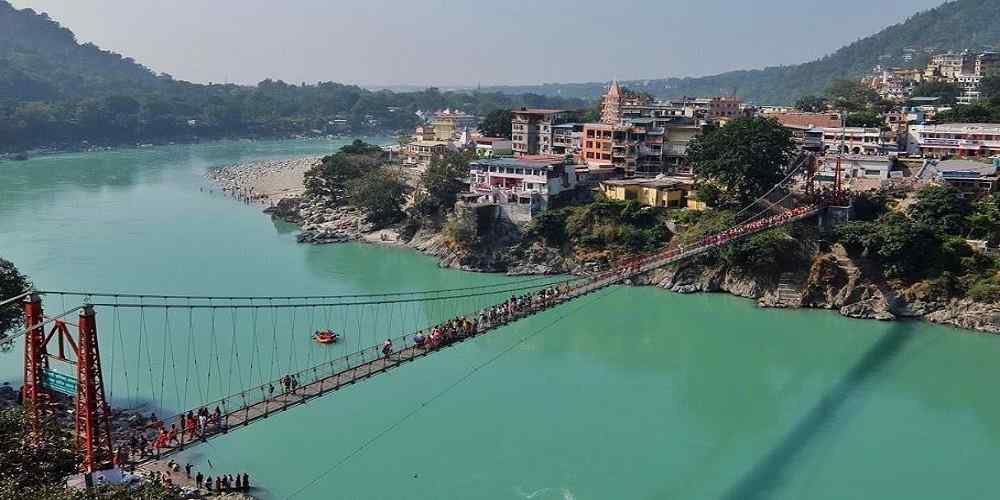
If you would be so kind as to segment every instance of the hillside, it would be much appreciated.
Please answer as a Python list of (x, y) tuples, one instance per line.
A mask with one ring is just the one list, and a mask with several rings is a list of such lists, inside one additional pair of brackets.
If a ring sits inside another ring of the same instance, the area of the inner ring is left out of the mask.
[[(926, 61), (926, 50), (1000, 48), (1000, 0), (956, 0), (914, 15), (905, 21), (886, 28), (878, 33), (850, 44), (823, 58), (802, 64), (730, 72), (698, 78), (672, 78), (621, 82), (631, 88), (664, 97), (729, 94), (733, 92), (751, 101), (763, 104), (789, 104), (802, 95), (821, 93), (833, 79), (862, 76), (877, 65), (892, 66), (918, 65)], [(592, 98), (604, 91), (607, 82), (592, 82), (492, 88), (508, 92), (535, 92), (553, 96)], [(903, 59), (908, 50), (916, 51), (913, 60), (908, 62)]]
[(295, 85), (268, 79), (254, 86), (230, 85), (207, 85), (174, 80), (170, 75), (158, 74), (130, 58), (77, 41), (73, 33), (47, 16), (28, 9), (18, 10), (5, 0), (0, 0), (0, 153), (50, 147), (73, 149), (97, 146), (239, 137), (282, 137), (302, 135), (341, 134), (365, 135), (411, 129), (419, 119), (415, 113), (452, 107), (481, 115), (495, 109), (522, 106), (581, 108), (589, 104), (582, 100), (536, 95), (514, 95), (495, 92), (442, 92), (434, 88), (416, 92), (373, 91), (333, 82), (323, 82), (313, 85)]
[(102, 50), (92, 44), (78, 44), (72, 32), (53, 21), (47, 15), (34, 13), (31, 9), (18, 10), (5, 1), (0, 1), (0, 98), (15, 99), (48, 99), (101, 93), (104, 89), (124, 85), (147, 89), (159, 88), (162, 84), (152, 71), (120, 55)]

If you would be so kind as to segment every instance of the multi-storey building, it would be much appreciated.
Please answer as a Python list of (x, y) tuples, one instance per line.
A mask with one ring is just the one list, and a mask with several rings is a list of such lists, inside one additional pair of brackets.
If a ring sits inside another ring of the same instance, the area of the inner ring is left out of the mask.
[(564, 123), (552, 126), (552, 154), (570, 156), (575, 158), (578, 157), (581, 151), (581, 141), (583, 124), (577, 123)]
[(932, 158), (954, 157), (963, 158), (985, 158), (1000, 154), (1000, 124), (988, 124), (961, 123), (957, 124), (915, 125), (909, 126), (908, 139), (908, 150), (910, 154), (918, 154)]
[(478, 118), (458, 110), (445, 109), (445, 110), (435, 113), (430, 123), (434, 133), (434, 139), (440, 141), (450, 141), (465, 130), (475, 130), (478, 125)]
[(513, 151), (516, 156), (529, 155), (546, 155), (553, 154), (553, 127), (570, 121), (571, 113), (563, 110), (529, 108), (523, 107), (513, 111), (512, 126), (512, 135)]
[(855, 127), (822, 127), (823, 151), (829, 154), (840, 152), (858, 155), (883, 155), (897, 151), (898, 147), (895, 140), (891, 140), (881, 128)]
[(495, 203), (501, 206), (509, 218), (518, 222), (530, 219), (532, 215), (547, 207), (550, 197), (575, 188), (577, 184), (576, 166), (563, 157), (548, 155), (530, 156), (526, 155), (518, 158), (497, 158), (477, 160), (470, 162), (470, 192), (479, 197), (478, 203)]
[[(613, 166), (622, 170), (627, 174), (643, 173), (647, 174), (660, 173), (683, 164), (688, 142), (703, 131), (701, 120), (694, 118), (708, 112), (696, 110), (693, 106), (683, 107), (667, 101), (657, 101), (645, 94), (633, 93), (620, 88), (616, 81), (612, 83), (602, 101), (601, 123), (582, 124), (579, 158), (588, 165), (602, 167)], [(726, 101), (726, 106), (732, 104)]]
[(982, 77), (988, 76), (999, 71), (1000, 69), (1000, 52), (984, 52), (977, 56), (975, 66), (975, 73)]
[(925, 76), (929, 79), (944, 79), (948, 80), (953, 78), (959, 74), (972, 72), (973, 67), (970, 67), (971, 59), (967, 52), (958, 53), (952, 52), (934, 55), (931, 59), (925, 71)]
[(976, 74), (958, 74), (953, 79), (954, 83), (958, 85), (962, 89), (962, 93), (957, 99), (958, 103), (963, 104), (969, 104), (980, 100), (981, 96), (980, 88), (982, 77)]
[(433, 159), (443, 157), (449, 150), (449, 142), (443, 141), (431, 141), (419, 140), (407, 143), (403, 149), (404, 157), (402, 162), (404, 165), (422, 168), (427, 168)]

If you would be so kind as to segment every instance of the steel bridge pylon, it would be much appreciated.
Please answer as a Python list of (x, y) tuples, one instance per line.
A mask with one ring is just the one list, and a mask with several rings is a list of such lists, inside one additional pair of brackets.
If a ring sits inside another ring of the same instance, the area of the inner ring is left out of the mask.
[[(78, 319), (78, 331), (75, 340), (64, 321), (56, 319), (50, 332), (46, 336), (40, 295), (32, 294), (26, 298), (23, 306), (26, 325), (29, 329), (25, 342), (24, 383), (22, 397), (27, 414), (26, 431), (30, 443), (40, 446), (46, 420), (52, 415), (51, 400), (57, 374), (49, 369), (50, 358), (75, 367), (75, 444), (81, 455), (81, 471), (87, 474), (114, 466), (114, 446), (111, 431), (111, 411), (105, 393), (100, 359), (95, 312), (92, 306), (86, 305), (81, 308)], [(50, 355), (48, 346), (55, 337), (58, 352)], [(64, 383), (60, 392), (69, 393)]]

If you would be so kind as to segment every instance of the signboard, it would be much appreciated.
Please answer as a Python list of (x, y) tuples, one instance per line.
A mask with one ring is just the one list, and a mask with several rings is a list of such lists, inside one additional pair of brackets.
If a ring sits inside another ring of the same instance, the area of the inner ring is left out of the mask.
[(76, 396), (78, 383), (75, 378), (61, 373), (46, 369), (42, 375), (42, 385), (51, 390), (70, 396)]

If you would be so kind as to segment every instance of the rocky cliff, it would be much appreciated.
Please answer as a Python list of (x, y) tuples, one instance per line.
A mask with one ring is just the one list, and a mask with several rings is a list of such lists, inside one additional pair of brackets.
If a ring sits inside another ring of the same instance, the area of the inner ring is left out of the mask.
[[(654, 286), (679, 293), (726, 293), (755, 300), (762, 307), (833, 309), (846, 317), (890, 321), (899, 318), (919, 318), (936, 323), (985, 332), (1000, 334), (1000, 305), (980, 303), (971, 300), (935, 297), (924, 283), (909, 284), (886, 279), (875, 262), (850, 257), (839, 244), (826, 249), (804, 243), (801, 254), (780, 269), (752, 270), (736, 268), (701, 258), (651, 272), (637, 278), (637, 284)], [(361, 214), (353, 208), (327, 206), (317, 199), (288, 198), (268, 210), (271, 215), (302, 226), (299, 242), (321, 244), (359, 240), (392, 242), (438, 258), (441, 266), (475, 272), (507, 273), (511, 275), (566, 274), (584, 275), (606, 270), (615, 257), (603, 252), (588, 254), (566, 248), (552, 248), (526, 236), (520, 227), (500, 222), (468, 243), (458, 243), (448, 237), (441, 224), (428, 224), (407, 237), (403, 227), (391, 229), (391, 238), (372, 238), (370, 226), (361, 221)]]
[(723, 292), (756, 300), (761, 307), (799, 307), (835, 310), (845, 316), (862, 319), (891, 320), (899, 318), (920, 318), (931, 322), (1000, 335), (1000, 305), (980, 303), (967, 299), (943, 299), (934, 297), (923, 284), (907, 284), (886, 279), (874, 263), (849, 257), (841, 246), (836, 245), (827, 251), (817, 251), (808, 261), (808, 269), (785, 269), (780, 272), (756, 272), (695, 260), (648, 273), (639, 279), (639, 284), (647, 284), (680, 293)]

